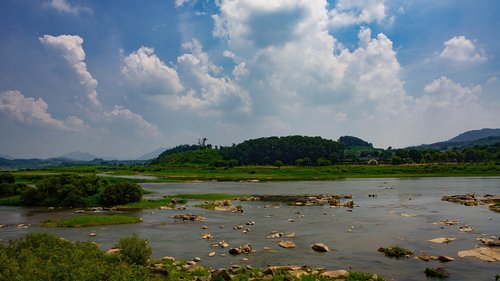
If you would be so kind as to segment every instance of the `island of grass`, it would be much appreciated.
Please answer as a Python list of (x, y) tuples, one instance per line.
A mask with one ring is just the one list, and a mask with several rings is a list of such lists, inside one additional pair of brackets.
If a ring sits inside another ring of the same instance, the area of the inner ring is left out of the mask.
[(93, 226), (110, 225), (127, 224), (138, 223), (143, 222), (141, 218), (135, 216), (125, 215), (85, 215), (81, 216), (77, 216), (69, 218), (61, 219), (49, 220), (42, 222), (42, 227), (86, 227)]
[(407, 257), (408, 256), (413, 254), (413, 251), (409, 250), (399, 246), (392, 246), (387, 248), (381, 247), (377, 250), (384, 253), (386, 257), (395, 258)]

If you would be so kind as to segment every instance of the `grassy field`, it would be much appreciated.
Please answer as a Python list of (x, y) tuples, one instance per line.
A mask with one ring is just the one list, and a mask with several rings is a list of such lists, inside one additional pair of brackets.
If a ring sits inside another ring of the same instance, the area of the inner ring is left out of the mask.
[[(116, 207), (122, 209), (131, 208), (158, 208), (163, 206), (172, 208), (176, 206), (175, 205), (172, 201), (172, 197), (156, 200), (143, 200), (139, 202), (134, 202), (123, 205), (118, 206)], [(178, 205), (179, 204), (183, 204), (187, 202), (186, 200), (177, 200)]]
[(1, 198), (0, 199), (0, 206), (15, 206), (20, 205), (20, 200), (21, 196), (19, 195), (14, 195), (16, 196), (12, 196)]
[[(143, 166), (138, 172), (136, 167), (108, 167), (102, 166), (92, 169), (83, 167), (79, 169), (53, 168), (47, 171), (43, 170), (18, 171), (12, 172), (20, 182), (32, 183), (44, 177), (58, 173), (70, 172), (79, 173), (106, 173), (111, 182), (161, 182), (204, 181), (214, 180), (219, 181), (246, 181), (250, 180), (269, 181), (325, 180), (333, 180), (345, 178), (365, 178), (418, 177), (453, 177), (476, 176), (500, 176), (500, 166), (493, 163), (484, 163), (472, 164), (425, 164), (403, 165), (378, 165), (374, 166), (364, 165), (342, 165), (302, 167), (294, 166), (283, 166), (279, 168), (272, 166), (239, 166), (231, 168), (196, 167), (175, 167)], [(153, 180), (113, 178), (112, 175), (149, 175), (159, 177)]]
[(43, 227), (86, 227), (91, 226), (110, 225), (123, 224), (138, 223), (142, 221), (142, 219), (138, 217), (125, 215), (83, 215), (64, 219), (50, 220), (44, 221), (42, 224)]
[(164, 181), (182, 181), (205, 180), (230, 181), (252, 180), (269, 181), (320, 180), (334, 180), (344, 178), (369, 178), (392, 177), (435, 177), (458, 176), (500, 176), (500, 165), (488, 164), (430, 164), (426, 165), (380, 165), (376, 166), (360, 165), (337, 165), (322, 167), (308, 167), (286, 166), (278, 168), (271, 166), (245, 166), (230, 168), (210, 168), (206, 167), (202, 168), (192, 167), (166, 167), (158, 171), (144, 172), (150, 175), (154, 175), (160, 177)]

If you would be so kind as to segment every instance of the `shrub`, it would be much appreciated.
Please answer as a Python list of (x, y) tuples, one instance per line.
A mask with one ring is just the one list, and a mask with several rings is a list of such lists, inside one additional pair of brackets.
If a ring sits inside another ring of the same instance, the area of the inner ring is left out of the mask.
[(380, 252), (382, 252), (388, 257), (393, 257), (398, 258), (413, 254), (413, 252), (409, 250), (399, 246), (393, 246), (391, 247), (385, 248), (381, 247), (377, 250)]
[(130, 264), (143, 265), (147, 264), (148, 260), (152, 253), (152, 249), (148, 245), (147, 240), (140, 239), (135, 233), (134, 235), (130, 237), (122, 238), (115, 247), (119, 248), (120, 250), (119, 254), (121, 259), (125, 262)]
[(428, 278), (434, 278), (443, 279), (448, 278), (449, 274), (446, 270), (446, 269), (440, 267), (436, 268), (431, 268), (427, 267), (424, 272)]
[(112, 185), (105, 188), (101, 195), (101, 202), (105, 205), (115, 205), (126, 204), (132, 202), (138, 202), (142, 200), (143, 190), (139, 185), (132, 183), (120, 183)]
[(377, 160), (373, 159), (371, 159), (368, 161), (368, 165), (378, 165), (379, 164)]

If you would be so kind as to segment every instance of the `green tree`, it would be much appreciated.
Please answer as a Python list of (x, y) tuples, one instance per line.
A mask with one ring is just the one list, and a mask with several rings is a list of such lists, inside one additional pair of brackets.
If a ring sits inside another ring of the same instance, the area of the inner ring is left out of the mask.
[(133, 183), (120, 183), (118, 184), (110, 185), (105, 188), (101, 195), (101, 202), (105, 205), (116, 205), (125, 204), (131, 202), (137, 202), (142, 200), (143, 191), (141, 187), (137, 184)]
[(146, 265), (152, 253), (152, 249), (148, 244), (147, 240), (140, 239), (135, 233), (133, 236), (120, 239), (116, 247), (120, 249), (119, 255), (122, 260), (130, 264), (142, 265)]

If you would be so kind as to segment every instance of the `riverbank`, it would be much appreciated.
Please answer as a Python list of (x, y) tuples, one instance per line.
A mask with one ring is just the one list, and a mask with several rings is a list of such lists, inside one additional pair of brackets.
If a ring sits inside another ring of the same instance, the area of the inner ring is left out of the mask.
[(134, 167), (92, 166), (45, 169), (41, 170), (17, 171), (12, 172), (20, 182), (30, 183), (55, 173), (72, 173), (89, 174), (96, 173), (115, 182), (127, 181), (131, 182), (175, 182), (198, 181), (299, 181), (322, 180), (335, 180), (349, 178), (396, 178), (419, 177), (461, 177), (484, 176), (500, 176), (500, 166), (493, 163), (461, 164), (423, 164), (401, 165), (340, 165), (303, 167), (295, 166), (284, 166), (280, 167), (270, 166), (239, 166), (230, 168), (200, 167), (193, 166), (189, 167), (172, 167), (144, 166)]

